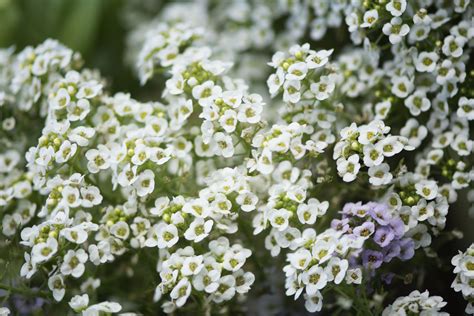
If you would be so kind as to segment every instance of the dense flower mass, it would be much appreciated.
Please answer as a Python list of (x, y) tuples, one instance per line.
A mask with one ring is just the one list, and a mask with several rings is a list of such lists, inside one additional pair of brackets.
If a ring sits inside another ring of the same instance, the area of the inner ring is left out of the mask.
[[(453, 264), (455, 277), (451, 287), (467, 301), (466, 313), (474, 314), (474, 246), (448, 259), (446, 243), (464, 235), (455, 229), (457, 216), (472, 222), (465, 209), (474, 215), (474, 138), (474, 69), (471, 57), (474, 44), (474, 7), (470, 0), (284, 1), (208, 1), (165, 4), (155, 18), (143, 22), (144, 12), (130, 4), (124, 11), (124, 23), (132, 26), (127, 39), (127, 58), (148, 96), (145, 101), (126, 92), (113, 91), (108, 78), (95, 69), (87, 69), (80, 54), (51, 38), (34, 47), (0, 49), (0, 254), (1, 266), (14, 271), (11, 275), (0, 271), (0, 315), (39, 313), (97, 315), (124, 313), (129, 315), (178, 314), (261, 315), (312, 313), (363, 315), (449, 315), (440, 309), (451, 308), (442, 298), (416, 289), (432, 286), (429, 274)], [(463, 244), (472, 244), (468, 222)], [(334, 46), (329, 49), (323, 40), (334, 35)]]
[(412, 314), (417, 315), (430, 315), (445, 316), (450, 314), (443, 312), (440, 311), (447, 303), (443, 301), (442, 297), (438, 296), (430, 296), (428, 291), (421, 293), (419, 291), (415, 290), (407, 296), (397, 298), (393, 303), (385, 308), (382, 314), (383, 316), (392, 315), (408, 315)]
[(464, 297), (468, 303), (465, 312), (468, 314), (473, 314), (474, 312), (474, 256), (474, 244), (471, 245), (464, 253), (460, 253), (452, 258), (452, 263), (455, 267), (453, 272), (457, 275), (451, 286), (457, 292), (461, 292)]

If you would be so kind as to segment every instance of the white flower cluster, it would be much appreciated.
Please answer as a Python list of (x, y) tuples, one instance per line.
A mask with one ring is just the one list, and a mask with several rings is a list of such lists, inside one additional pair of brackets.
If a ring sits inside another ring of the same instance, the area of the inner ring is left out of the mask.
[(2, 233), (6, 236), (13, 236), (19, 227), (25, 225), (34, 217), (37, 205), (27, 199), (33, 190), (31, 182), (31, 177), (27, 174), (22, 172), (20, 168), (20, 154), (16, 151), (11, 149), (0, 154), (0, 207), (4, 207), (18, 200), (18, 202), (11, 213), (4, 215), (2, 219)]
[(89, 305), (89, 297), (87, 293), (82, 295), (77, 295), (73, 297), (69, 303), (70, 307), (77, 313), (81, 313), (84, 316), (93, 316), (100, 315), (106, 313), (118, 313), (122, 309), (121, 305), (115, 302), (111, 302), (105, 301), (97, 304)]
[(453, 272), (457, 275), (453, 282), (451, 286), (456, 292), (461, 292), (463, 296), (466, 300), (468, 304), (465, 310), (466, 314), (474, 314), (474, 244), (471, 245), (464, 253), (460, 252), (452, 258), (451, 263), (455, 267)]
[(12, 76), (10, 88), (12, 92), (19, 101), (18, 105), (21, 110), (26, 111), (30, 110), (43, 96), (43, 99), (40, 104), (40, 111), (44, 114), (48, 107), (46, 98), (53, 83), (68, 70), (78, 68), (81, 64), (80, 54), (76, 53), (54, 40), (48, 40), (34, 48), (29, 46), (17, 55), (13, 62)]
[(267, 81), (270, 94), (274, 96), (283, 90), (283, 101), (290, 103), (298, 103), (302, 98), (309, 99), (323, 101), (329, 98), (334, 91), (337, 75), (331, 71), (331, 66), (328, 62), (333, 50), (324, 50), (318, 51), (310, 50), (310, 44), (306, 43), (301, 46), (297, 45), (290, 47), (288, 54), (279, 51), (273, 55), (272, 62), (268, 64), (277, 71), (269, 77)]
[(184, 305), (192, 292), (205, 292), (209, 296), (208, 300), (216, 303), (220, 303), (231, 300), (235, 295), (248, 293), (256, 277), (250, 272), (245, 272), (242, 268), (245, 263), (247, 258), (251, 256), (251, 251), (237, 244), (230, 246), (228, 238), (221, 237), (209, 243), (209, 252), (196, 256), (193, 247), (188, 247), (176, 250), (173, 254), (165, 253), (160, 253), (161, 266), (157, 269), (160, 274), (161, 282), (156, 288), (154, 296), (154, 301), (159, 301), (164, 294), (169, 294), (171, 301), (165, 301), (162, 306), (165, 313), (172, 313), (178, 308)]
[(404, 223), (406, 235), (412, 238), (415, 242), (415, 248), (430, 246), (432, 241), (430, 230), (435, 234), (444, 229), (449, 206), (447, 198), (442, 194), (446, 191), (449, 195), (449, 185), (442, 188), (438, 187), (436, 181), (427, 179), (417, 174), (407, 173), (398, 178), (393, 188), (393, 192), (387, 197), (387, 205), (395, 212), (397, 212)]
[(143, 46), (137, 58), (137, 67), (141, 83), (144, 84), (153, 76), (155, 70), (163, 67), (167, 67), (173, 64), (175, 60), (184, 49), (191, 44), (191, 42), (199, 39), (203, 34), (204, 30), (201, 28), (196, 28), (184, 23), (177, 23), (172, 25), (172, 27), (165, 23), (160, 23), (150, 28), (144, 36)]
[(389, 184), (393, 178), (388, 164), (383, 162), (385, 158), (394, 156), (404, 150), (414, 150), (408, 143), (408, 139), (402, 136), (395, 136), (388, 134), (391, 128), (386, 126), (383, 121), (375, 120), (366, 125), (357, 126), (354, 122), (348, 127), (341, 130), (340, 134), (341, 138), (336, 144), (334, 148), (333, 159), (336, 159), (338, 174), (342, 177), (345, 182), (350, 182), (356, 179), (361, 167), (360, 161), (368, 168), (369, 181), (372, 185), (377, 186)]
[(265, 238), (265, 246), (270, 252), (273, 257), (278, 256), (282, 249), (288, 248), (294, 251), (299, 245), (297, 241), (301, 239), (302, 233), (302, 227), (307, 226), (314, 225), (319, 217), (324, 216), (330, 204), (326, 201), (321, 202), (317, 199), (308, 197), (308, 191), (312, 188), (311, 177), (311, 172), (308, 170), (301, 170), (292, 166), (289, 161), (282, 161), (276, 168), (272, 175), (272, 184), (268, 190), (268, 197), (264, 204), (260, 206), (257, 213), (253, 219), (254, 234), (259, 234), (268, 228), (272, 228)]
[(415, 290), (407, 296), (398, 297), (394, 302), (385, 308), (382, 314), (383, 316), (400, 315), (423, 315), (444, 316), (448, 316), (449, 314), (440, 310), (447, 304), (442, 297), (438, 296), (431, 296), (427, 290), (421, 294), (419, 291)]
[[(196, 67), (194, 75), (201, 75), (205, 67), (209, 67), (208, 80), (189, 94), (190, 99), (174, 97), (178, 94), (174, 89), (168, 108), (157, 102), (141, 103), (122, 93), (109, 97), (103, 89), (103, 81), (98, 74), (87, 70), (80, 72), (69, 70), (57, 75), (52, 68), (54, 79), (49, 82), (45, 112), (45, 125), (36, 146), (31, 147), (26, 154), (28, 173), (16, 169), (20, 163), (20, 154), (14, 149), (1, 154), (2, 189), (1, 206), (12, 207), (10, 213), (2, 217), (2, 233), (12, 237), (20, 226), (26, 226), (34, 216), (39, 222), (21, 231), (22, 244), (32, 250), (25, 253), (25, 263), (21, 270), (22, 277), (31, 278), (40, 270), (49, 271), (48, 284), (55, 300), (60, 302), (67, 295), (70, 284), (69, 278), (82, 279), (90, 268), (108, 263), (136, 248), (156, 247), (173, 255), (176, 247), (184, 247), (184, 240), (195, 245), (205, 239), (214, 231), (232, 234), (238, 230), (237, 219), (240, 211), (249, 212), (255, 209), (259, 198), (252, 192), (244, 168), (207, 169), (214, 172), (208, 180), (204, 169), (191, 171), (201, 174), (197, 182), (208, 185), (198, 193), (198, 198), (184, 198), (175, 187), (171, 175), (189, 175), (194, 155), (206, 157), (216, 154), (226, 157), (234, 156), (233, 131), (260, 121), (259, 114), (262, 110), (262, 99), (257, 95), (246, 94), (246, 88), (228, 78), (218, 79), (226, 65), (208, 60), (209, 49), (203, 48), (183, 53), (182, 64), (175, 64), (176, 68)], [(214, 293), (211, 300), (218, 302), (229, 300), (237, 293), (246, 293), (253, 282), (253, 275), (240, 269), (251, 252), (236, 244), (230, 246), (227, 241), (226, 259), (219, 271), (226, 268), (232, 274), (219, 276), (216, 281), (221, 288), (228, 287), (219, 297)], [(182, 131), (193, 111), (194, 105), (205, 108), (199, 116), (207, 123), (214, 124), (214, 115), (203, 117), (205, 111), (219, 115), (216, 106), (225, 111), (217, 123), (222, 132), (217, 130), (209, 144), (194, 129)], [(116, 312), (120, 309), (113, 303), (103, 302), (89, 306), (87, 294), (73, 298), (70, 305), (77, 312), (93, 316), (101, 312)], [(28, 199), (33, 190), (46, 198), (39, 207)], [(170, 304), (182, 306), (186, 300), (176, 296), (176, 291), (172, 292)], [(196, 64), (189, 63), (189, 58), (200, 50), (203, 54)], [(216, 245), (217, 249), (213, 249), (216, 263), (220, 262), (222, 245)], [(207, 85), (213, 82), (216, 95), (210, 97)], [(169, 189), (163, 192), (173, 197), (163, 196), (156, 190), (158, 185)], [(240, 135), (252, 136), (243, 132), (234, 137), (240, 142), (247, 143)], [(217, 92), (220, 88), (217, 83), (233, 89)], [(211, 256), (196, 253), (196, 258)], [(93, 285), (94, 290), (100, 286), (100, 282)]]
[(301, 159), (307, 155), (311, 155), (315, 156), (324, 151), (328, 144), (324, 141), (308, 139), (305, 143), (304, 139), (309, 133), (308, 126), (294, 122), (288, 125), (282, 125), (274, 124), (269, 131), (263, 130), (258, 132), (252, 140), (252, 146), (257, 149), (252, 151), (252, 159), (249, 159), (247, 165), (250, 171), (257, 171), (262, 174), (267, 175), (273, 172), (275, 168), (274, 162), (284, 159), (288, 159), (291, 161), (296, 161)]
[(314, 229), (308, 227), (294, 242), (296, 246), (295, 251), (287, 255), (288, 264), (283, 268), (286, 278), (285, 285), (286, 291), (286, 295), (295, 297), (296, 300), (304, 291), (305, 305), (306, 309), (310, 312), (320, 311), (322, 308), (323, 298), (320, 291), (327, 286), (331, 282), (337, 285), (343, 282), (350, 284), (360, 284), (362, 281), (362, 270), (359, 268), (349, 268), (349, 262), (346, 258), (350, 256), (351, 252), (356, 252), (361, 249), (363, 243), (363, 239), (353, 239), (343, 235), (343, 231), (337, 231), (329, 228), (322, 233), (317, 234)]

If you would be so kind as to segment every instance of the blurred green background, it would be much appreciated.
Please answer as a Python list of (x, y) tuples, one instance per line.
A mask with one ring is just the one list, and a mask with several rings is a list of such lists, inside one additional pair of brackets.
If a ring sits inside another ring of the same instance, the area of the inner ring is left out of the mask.
[[(113, 91), (119, 91), (136, 92), (139, 87), (138, 82), (129, 67), (124, 62), (125, 38), (127, 31), (124, 25), (123, 16), (125, 5), (142, 5), (151, 1), (135, 1), (113, 0), (0, 0), (0, 47), (8, 47), (14, 45), (17, 51), (29, 45), (36, 45), (48, 38), (54, 38), (73, 49), (80, 52), (84, 58), (86, 67), (98, 68), (110, 84)], [(161, 0), (154, 0), (154, 7), (160, 7)]]

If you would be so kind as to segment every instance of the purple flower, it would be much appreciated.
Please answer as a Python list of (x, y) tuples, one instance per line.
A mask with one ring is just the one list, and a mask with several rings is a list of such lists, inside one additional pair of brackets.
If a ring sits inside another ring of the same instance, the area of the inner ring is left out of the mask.
[(388, 247), (384, 249), (384, 260), (385, 262), (389, 262), (394, 258), (399, 256), (401, 251), (401, 248), (400, 243), (397, 239), (396, 241), (393, 241)]
[(395, 237), (396, 239), (400, 239), (405, 233), (405, 227), (403, 221), (399, 218), (392, 218), (390, 222), (390, 225), (394, 232)]
[(380, 267), (383, 261), (383, 255), (381, 252), (372, 250), (365, 250), (362, 255), (362, 259), (364, 267), (372, 269), (376, 269)]
[(383, 282), (389, 285), (392, 281), (394, 276), (395, 276), (395, 274), (391, 272), (386, 273), (382, 274), (381, 278)]
[(336, 229), (334, 230), (340, 231), (344, 233), (348, 231), (349, 227), (348, 222), (349, 224), (349, 219), (346, 218), (341, 220), (335, 219), (331, 221), (331, 228)]
[(362, 205), (360, 201), (355, 207), (354, 214), (356, 216), (362, 218), (366, 217), (368, 215), (371, 208), (369, 204)]
[(400, 241), (400, 248), (401, 246), (399, 257), (402, 261), (405, 261), (410, 259), (414, 256), (415, 250), (415, 245), (414, 241), (410, 238), (405, 238)]
[(388, 225), (392, 217), (387, 206), (383, 204), (374, 203), (373, 208), (370, 209), (369, 214), (378, 224), (383, 225)]
[(46, 302), (43, 298), (29, 298), (21, 296), (16, 295), (14, 296), (13, 297), (13, 302), (20, 316), (21, 315), (30, 315), (34, 313), (35, 311), (39, 311)]
[(353, 231), (354, 235), (362, 237), (367, 238), (371, 235), (372, 235), (375, 229), (375, 227), (374, 223), (367, 221), (369, 222), (365, 222), (361, 225), (355, 228), (354, 229)]
[(357, 202), (359, 203), (346, 203), (343, 208), (341, 212), (343, 214), (348, 216), (352, 216), (354, 215), (356, 210), (361, 204), (361, 202)]
[(384, 226), (377, 228), (377, 229), (375, 233), (374, 240), (377, 244), (383, 248), (389, 245), (392, 240), (393, 240), (395, 236), (393, 230), (388, 226)]

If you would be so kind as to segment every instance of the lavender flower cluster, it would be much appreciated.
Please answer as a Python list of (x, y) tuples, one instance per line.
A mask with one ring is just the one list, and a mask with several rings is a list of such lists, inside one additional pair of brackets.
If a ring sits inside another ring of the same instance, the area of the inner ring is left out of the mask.
[[(413, 257), (415, 249), (415, 244), (411, 237), (405, 237), (404, 225), (403, 222), (397, 214), (390, 211), (386, 204), (371, 202), (365, 204), (359, 203), (347, 203), (342, 210), (342, 219), (334, 219), (331, 223), (331, 227), (346, 234), (351, 238), (356, 239), (362, 239), (364, 242), (364, 246), (361, 250), (361, 255), (363, 266), (369, 269), (376, 269), (380, 267), (383, 262), (389, 262), (395, 258), (405, 261)], [(353, 260), (357, 259), (354, 256)]]

